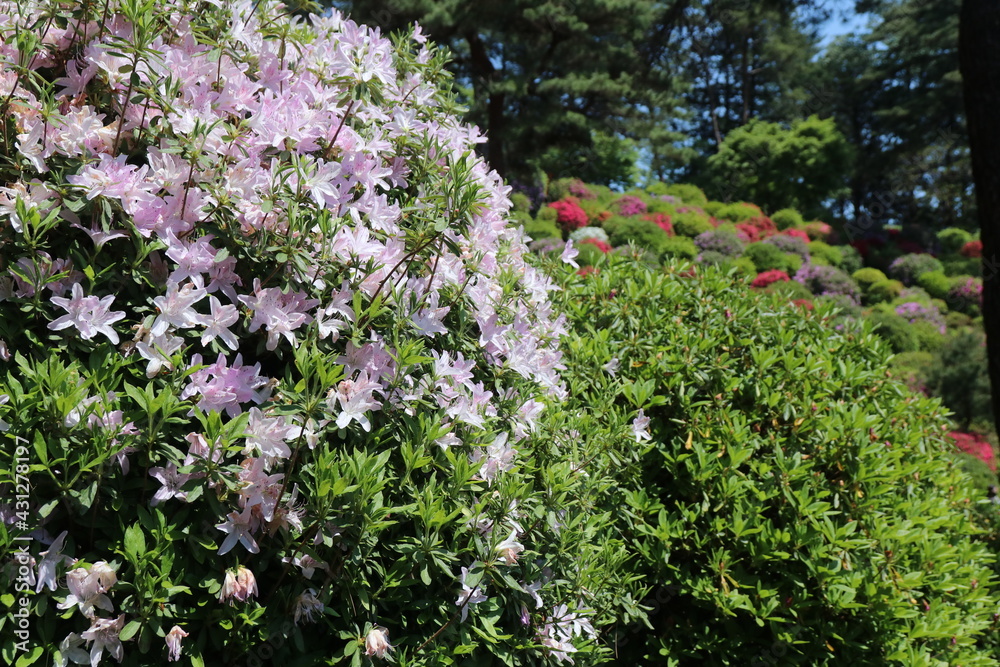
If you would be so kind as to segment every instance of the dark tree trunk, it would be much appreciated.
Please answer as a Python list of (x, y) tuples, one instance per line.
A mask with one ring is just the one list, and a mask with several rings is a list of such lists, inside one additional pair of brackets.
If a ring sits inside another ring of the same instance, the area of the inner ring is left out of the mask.
[(983, 317), (987, 338), (988, 367), (992, 390), (992, 402), (995, 421), (1000, 425), (1000, 277), (997, 272), (1000, 267), (1000, 125), (997, 121), (997, 111), (1000, 107), (1000, 3), (995, 0), (964, 0), (961, 8), (959, 53), (977, 204), (983, 247)]

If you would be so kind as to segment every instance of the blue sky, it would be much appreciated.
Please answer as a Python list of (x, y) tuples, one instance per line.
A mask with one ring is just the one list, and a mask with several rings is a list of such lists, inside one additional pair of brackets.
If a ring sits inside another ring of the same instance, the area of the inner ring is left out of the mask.
[(854, 10), (854, 0), (832, 0), (831, 5), (833, 10), (831, 18), (819, 28), (824, 46), (835, 37), (864, 29), (870, 17), (870, 14), (857, 14)]

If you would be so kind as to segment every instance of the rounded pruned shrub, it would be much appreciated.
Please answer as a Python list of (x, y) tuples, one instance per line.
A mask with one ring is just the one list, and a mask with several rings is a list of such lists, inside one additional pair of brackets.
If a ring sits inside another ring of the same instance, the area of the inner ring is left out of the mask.
[(888, 276), (899, 281), (908, 286), (918, 284), (919, 277), (925, 274), (943, 270), (942, 263), (931, 255), (924, 253), (910, 253), (897, 258), (889, 265)]
[(967, 231), (960, 228), (951, 227), (940, 230), (937, 234), (937, 238), (941, 248), (942, 253), (946, 255), (957, 255), (965, 244), (972, 240), (972, 235)]
[(691, 238), (677, 236), (679, 237), (669, 237), (666, 242), (662, 247), (661, 256), (670, 258), (690, 260), (694, 260), (699, 252), (697, 247)]
[(703, 233), (713, 230), (714, 228), (707, 215), (696, 212), (690, 211), (688, 212), (681, 212), (672, 216), (671, 221), (675, 233), (681, 236), (693, 238), (698, 236)]
[[(967, 482), (943, 437), (947, 422), (938, 402), (912, 393), (885, 375), (888, 348), (865, 326), (831, 328), (825, 305), (810, 313), (776, 303), (706, 266), (694, 278), (683, 272), (653, 272), (614, 261), (572, 292), (559, 295), (573, 325), (566, 356), (569, 387), (578, 414), (588, 418), (633, 411), (629, 436), (640, 460), (620, 460), (619, 521), (636, 546), (635, 573), (647, 587), (648, 622), (622, 623), (611, 640), (616, 646), (616, 664), (736, 665), (953, 664), (992, 666), (995, 658), (978, 641), (991, 631), (996, 606), (990, 554), (977, 536)], [(606, 434), (609, 447), (621, 437), (620, 429)]]
[(786, 208), (774, 212), (770, 217), (779, 230), (794, 229), (801, 228), (804, 224), (804, 220), (801, 214), (796, 209)]
[(866, 303), (875, 304), (886, 302), (890, 302), (899, 297), (902, 292), (905, 288), (902, 282), (897, 280), (885, 279), (871, 284), (865, 295), (865, 299)]
[(619, 246), (631, 243), (635, 245), (646, 249), (658, 255), (662, 254), (671, 238), (664, 230), (653, 222), (636, 218), (624, 220), (618, 224), (608, 234), (611, 246)]
[(852, 278), (857, 282), (863, 293), (867, 293), (870, 289), (872, 285), (887, 279), (887, 277), (881, 270), (869, 267), (857, 270), (852, 274)]

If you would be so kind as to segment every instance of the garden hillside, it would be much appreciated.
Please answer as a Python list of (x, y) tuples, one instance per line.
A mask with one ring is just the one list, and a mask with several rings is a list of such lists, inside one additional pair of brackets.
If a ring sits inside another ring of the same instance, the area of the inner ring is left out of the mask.
[(996, 482), (996, 436), (992, 421), (982, 321), (981, 241), (963, 229), (947, 228), (930, 237), (897, 228), (862, 236), (852, 230), (805, 218), (795, 209), (781, 209), (767, 214), (753, 203), (709, 201), (696, 186), (660, 183), (622, 193), (573, 179), (560, 179), (542, 188), (514, 194), (515, 218), (533, 240), (531, 247), (540, 252), (561, 251), (567, 241), (580, 253), (576, 261), (583, 267), (595, 265), (606, 253), (624, 251), (628, 244), (640, 249), (645, 262), (654, 265), (683, 258), (699, 267), (714, 266), (731, 269), (755, 291), (772, 293), (809, 311), (825, 303), (839, 309), (830, 326), (840, 330), (866, 320), (896, 355), (889, 363), (890, 372), (915, 390), (940, 398), (952, 413), (953, 427), (950, 437), (970, 457), (967, 463), (980, 479), (983, 489)]
[(917, 253), (863, 268), (863, 253), (837, 244), (828, 225), (748, 205), (709, 203), (696, 188), (660, 185), (624, 196), (571, 181), (550, 183), (546, 199), (515, 194), (474, 150), (485, 137), (461, 121), (444, 55), (417, 26), (390, 39), (335, 12), (313, 15), (269, 1), (119, 0), (80, 3), (0, 1), (0, 598), (0, 657), (12, 665), (349, 666), (729, 665), (774, 664), (993, 665), (997, 660), (996, 516), (957, 458), (942, 400), (915, 391), (886, 369), (890, 353), (906, 340), (921, 354), (975, 322), (979, 283), (959, 263), (966, 239), (938, 259)]

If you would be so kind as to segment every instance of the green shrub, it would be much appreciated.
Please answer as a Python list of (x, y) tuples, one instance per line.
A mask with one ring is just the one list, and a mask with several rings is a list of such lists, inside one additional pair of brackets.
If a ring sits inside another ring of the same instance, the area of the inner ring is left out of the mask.
[(657, 199), (652, 199), (647, 206), (647, 212), (651, 214), (661, 213), (665, 213), (672, 216), (676, 213), (676, 207), (671, 203)]
[(724, 266), (736, 269), (736, 270), (739, 275), (747, 277), (752, 280), (758, 273), (754, 264), (748, 257), (738, 257), (736, 258), (728, 258), (728, 259)]
[(704, 232), (714, 230), (709, 218), (696, 212), (675, 213), (671, 220), (675, 234), (682, 236), (693, 238)]
[(542, 222), (550, 222), (557, 225), (558, 217), (558, 212), (556, 209), (549, 206), (542, 206), (538, 211), (536, 215), (536, 220)]
[(735, 202), (722, 207), (714, 216), (735, 223), (744, 222), (753, 218), (763, 216), (761, 210), (758, 206), (744, 202)]
[(959, 332), (949, 337), (939, 351), (934, 364), (928, 371), (928, 388), (952, 412), (960, 430), (968, 430), (973, 423), (992, 420), (990, 393), (985, 337), (981, 331), (967, 331)]
[[(573, 327), (566, 353), (574, 409), (584, 418), (597, 414), (620, 425), (605, 435), (609, 446), (623, 438), (620, 414), (631, 409), (635, 461), (625, 456), (618, 465), (617, 501), (622, 533), (632, 536), (635, 574), (647, 587), (648, 626), (638, 619), (607, 640), (617, 646), (615, 665), (738, 665), (993, 664), (993, 657), (975, 642), (991, 625), (996, 605), (987, 549), (976, 541), (972, 507), (962, 502), (967, 485), (940, 433), (945, 424), (937, 402), (912, 394), (885, 376), (886, 348), (866, 330), (837, 332), (819, 317), (773, 304), (706, 266), (696, 278), (657, 274), (614, 263), (573, 292), (561, 295)], [(600, 475), (603, 469), (593, 465), (586, 472)]]
[(670, 184), (662, 194), (665, 194), (679, 198), (684, 204), (704, 207), (708, 202), (707, 198), (702, 190), (696, 186), (688, 184)]
[(577, 262), (581, 267), (586, 266), (595, 266), (601, 263), (605, 257), (605, 253), (601, 251), (598, 247), (590, 243), (581, 243), (573, 245), (578, 251)]
[(946, 340), (946, 336), (941, 331), (939, 326), (931, 322), (923, 320), (918, 320), (910, 323), (911, 328), (917, 341), (918, 350), (929, 352), (937, 352), (944, 344)]
[(840, 268), (846, 272), (852, 274), (864, 266), (864, 260), (859, 251), (854, 247), (849, 245), (834, 246), (841, 252), (842, 258)]
[(670, 194), (669, 189), (670, 186), (666, 183), (662, 181), (656, 181), (646, 185), (645, 190), (651, 195), (657, 197)]
[[(752, 243), (745, 248), (743, 255), (752, 261), (757, 271), (779, 270), (793, 276), (798, 267), (792, 270), (792, 262), (789, 258), (793, 256), (783, 252), (775, 246), (767, 243)], [(795, 258), (799, 260), (799, 266), (801, 266), (801, 258)]]
[(718, 217), (718, 214), (727, 204), (723, 202), (712, 200), (700, 205), (700, 206), (709, 216)]
[(926, 253), (911, 253), (899, 257), (890, 264), (887, 274), (894, 279), (899, 280), (908, 286), (916, 284), (920, 276), (926, 273), (939, 271), (943, 268), (941, 262), (931, 255)]
[(923, 393), (926, 387), (928, 373), (934, 362), (934, 355), (930, 352), (921, 350), (901, 353), (893, 357), (889, 366), (891, 375), (907, 386), (911, 391)]
[(520, 192), (516, 192), (511, 195), (512, 211), (517, 212), (529, 213), (531, 208), (531, 199), (525, 194)]
[[(971, 454), (963, 452), (957, 452), (952, 455), (958, 463), (959, 466), (968, 477), (971, 484), (980, 494), (980, 498), (986, 497), (989, 487), (998, 485), (998, 480), (997, 476), (984, 461)], [(1000, 554), (1000, 548), (996, 551)]]
[(802, 256), (794, 253), (784, 253), (784, 256), (787, 268), (785, 272), (792, 276), (802, 267), (805, 261)]
[(809, 252), (814, 261), (817, 258), (825, 259), (829, 265), (839, 267), (843, 259), (843, 255), (839, 249), (822, 241), (813, 241), (808, 244)]
[(668, 237), (659, 254), (661, 257), (690, 260), (694, 260), (698, 254), (698, 249), (693, 240), (686, 237), (677, 236), (673, 237)]
[(788, 208), (784, 208), (773, 213), (770, 217), (779, 230), (783, 231), (789, 229), (796, 229), (804, 225), (804, 220), (802, 216), (796, 209)]
[(782, 281), (775, 282), (768, 286), (763, 291), (777, 296), (781, 301), (790, 301), (803, 299), (807, 299), (811, 300), (814, 296), (810, 290), (802, 284), (794, 280)]
[(579, 179), (573, 178), (559, 178), (549, 183), (546, 195), (547, 200), (553, 202), (561, 200), (571, 195), (570, 188), (576, 184), (580, 183)]
[(946, 326), (950, 329), (958, 329), (967, 327), (972, 324), (972, 318), (967, 314), (957, 311), (948, 311), (945, 317)]
[(965, 230), (953, 227), (949, 227), (941, 230), (937, 233), (937, 238), (942, 250), (942, 254), (947, 255), (957, 255), (963, 246), (972, 239), (972, 235)]
[(933, 297), (939, 299), (946, 299), (953, 282), (943, 271), (932, 271), (921, 274), (917, 279), (917, 284), (929, 294)]
[(882, 310), (874, 310), (867, 319), (873, 327), (873, 331), (887, 342), (893, 351), (897, 353), (917, 351), (920, 347), (917, 336), (908, 320), (890, 311)]
[(858, 270), (852, 273), (852, 278), (857, 282), (863, 293), (867, 293), (872, 286), (877, 283), (888, 280), (887, 276), (880, 270), (874, 268), (867, 267)]
[(886, 302), (890, 302), (900, 296), (904, 286), (900, 281), (887, 279), (876, 282), (869, 286), (869, 290), (865, 293), (864, 298), (865, 303), (872, 304), (876, 304)]
[(621, 246), (630, 243), (649, 250), (658, 255), (662, 255), (671, 237), (655, 223), (640, 219), (626, 219), (614, 227), (613, 231), (607, 229), (610, 242), (612, 246)]
[(962, 258), (946, 259), (942, 262), (942, 269), (946, 275), (953, 277), (967, 275), (976, 276), (980, 276), (982, 272), (982, 258)]
[[(540, 218), (533, 220), (529, 218), (522, 222), (525, 234), (533, 240), (545, 238), (562, 238), (562, 232), (554, 221), (544, 220)], [(521, 220), (520, 213), (515, 219)]]

